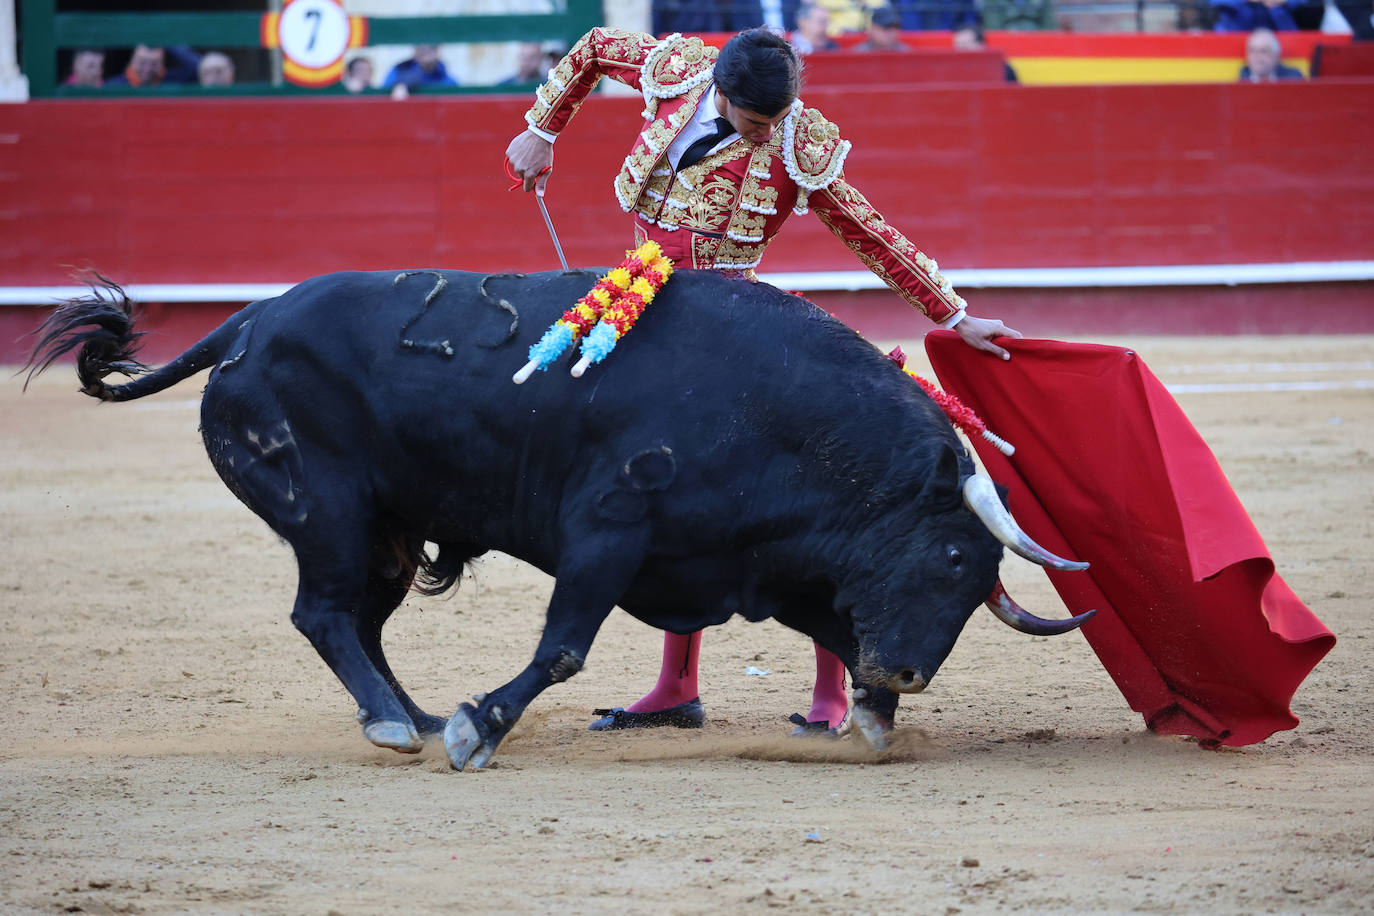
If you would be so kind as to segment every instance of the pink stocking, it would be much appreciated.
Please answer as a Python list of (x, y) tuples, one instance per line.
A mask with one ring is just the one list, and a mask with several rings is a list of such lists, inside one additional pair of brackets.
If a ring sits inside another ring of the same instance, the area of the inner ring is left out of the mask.
[(653, 712), (667, 709), (698, 698), (698, 667), (701, 630), (687, 635), (681, 635), (665, 632), (661, 669), (658, 681), (650, 692), (627, 708), (630, 712)]
[(815, 643), (816, 671), (812, 705), (806, 717), (808, 721), (828, 721), (831, 728), (838, 727), (848, 711), (848, 699), (845, 688), (846, 682), (846, 670), (842, 661), (831, 652)]

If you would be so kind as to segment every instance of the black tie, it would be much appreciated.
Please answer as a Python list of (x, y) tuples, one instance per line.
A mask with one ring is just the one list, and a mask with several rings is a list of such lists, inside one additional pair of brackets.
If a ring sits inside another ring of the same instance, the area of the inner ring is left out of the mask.
[(733, 127), (726, 117), (717, 117), (715, 121), (716, 131), (700, 138), (692, 143), (682, 155), (677, 166), (678, 171), (685, 169), (701, 160), (717, 143), (735, 131)]

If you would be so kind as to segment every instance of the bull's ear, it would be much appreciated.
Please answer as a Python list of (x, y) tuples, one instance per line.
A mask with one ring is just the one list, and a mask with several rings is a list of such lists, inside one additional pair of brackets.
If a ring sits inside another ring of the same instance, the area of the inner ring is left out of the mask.
[(933, 509), (955, 508), (961, 503), (961, 490), (959, 453), (947, 444), (941, 444), (934, 467), (922, 490), (922, 503)]

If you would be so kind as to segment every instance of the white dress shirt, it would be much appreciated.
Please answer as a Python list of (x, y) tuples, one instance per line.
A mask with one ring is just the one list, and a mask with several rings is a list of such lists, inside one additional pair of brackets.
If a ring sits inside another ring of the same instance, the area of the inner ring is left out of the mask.
[[(721, 117), (717, 108), (717, 90), (713, 81), (702, 99), (693, 118), (667, 149), (667, 159), (675, 167), (685, 152), (696, 140), (716, 132), (716, 118)], [(737, 131), (733, 131), (713, 146), (706, 155), (716, 152), (739, 139), (740, 135)]]

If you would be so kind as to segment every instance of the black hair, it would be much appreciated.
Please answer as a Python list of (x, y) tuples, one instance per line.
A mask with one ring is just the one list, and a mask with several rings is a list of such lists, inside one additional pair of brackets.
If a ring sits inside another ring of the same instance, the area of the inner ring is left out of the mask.
[(773, 117), (783, 113), (799, 95), (801, 65), (794, 51), (785, 39), (768, 28), (761, 27), (744, 31), (731, 38), (722, 49), (714, 68), (716, 87), (732, 104), (767, 117)]

